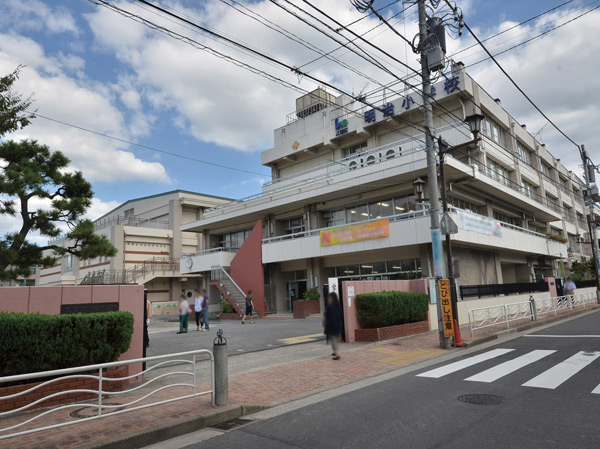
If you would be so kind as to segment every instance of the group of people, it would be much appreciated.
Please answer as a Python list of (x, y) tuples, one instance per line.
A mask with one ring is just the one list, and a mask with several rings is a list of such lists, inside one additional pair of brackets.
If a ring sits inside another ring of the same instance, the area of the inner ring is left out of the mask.
[(208, 316), (209, 302), (209, 298), (206, 290), (194, 290), (194, 306), (192, 307), (187, 300), (186, 296), (182, 294), (180, 297), (179, 309), (180, 317), (180, 328), (178, 334), (187, 333), (188, 329), (189, 315), (194, 312), (197, 327), (196, 331), (200, 331), (204, 332), (209, 331), (209, 320)]

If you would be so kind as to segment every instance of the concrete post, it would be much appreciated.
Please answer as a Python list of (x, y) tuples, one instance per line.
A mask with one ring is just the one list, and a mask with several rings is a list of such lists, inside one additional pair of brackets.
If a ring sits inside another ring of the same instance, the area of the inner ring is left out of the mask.
[(535, 300), (533, 295), (530, 295), (529, 297), (530, 305), (532, 313), (532, 319), (533, 321), (537, 321), (537, 310)]
[(228, 401), (228, 363), (227, 342), (223, 335), (222, 329), (217, 330), (217, 336), (213, 343), (214, 369), (214, 389), (213, 393), (214, 401), (214, 405), (220, 406), (227, 405)]

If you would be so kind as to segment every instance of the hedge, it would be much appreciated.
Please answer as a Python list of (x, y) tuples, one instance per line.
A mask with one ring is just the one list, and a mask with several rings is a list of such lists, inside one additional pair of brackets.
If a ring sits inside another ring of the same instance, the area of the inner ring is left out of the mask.
[(49, 315), (0, 312), (0, 376), (7, 376), (87, 365), (114, 361), (130, 347), (133, 331), (134, 316), (129, 312), (114, 312), (79, 314)]
[(414, 322), (422, 321), (426, 319), (429, 305), (429, 297), (426, 293), (414, 292), (384, 291), (357, 295), (356, 302), (358, 318), (362, 328), (375, 328), (384, 327)]

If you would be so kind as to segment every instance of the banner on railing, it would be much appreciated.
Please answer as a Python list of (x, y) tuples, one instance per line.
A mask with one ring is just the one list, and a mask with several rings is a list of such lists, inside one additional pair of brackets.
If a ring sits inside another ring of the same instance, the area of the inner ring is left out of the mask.
[(320, 246), (328, 246), (348, 243), (373, 239), (381, 238), (389, 236), (389, 219), (376, 220), (377, 221), (345, 226), (320, 231)]
[(497, 237), (502, 237), (502, 229), (499, 221), (476, 214), (463, 211), (458, 211), (458, 225), (459, 229), (476, 232)]

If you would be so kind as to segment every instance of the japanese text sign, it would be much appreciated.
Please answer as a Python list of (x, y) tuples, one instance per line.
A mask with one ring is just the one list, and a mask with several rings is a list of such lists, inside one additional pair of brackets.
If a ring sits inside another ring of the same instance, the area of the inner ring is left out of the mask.
[(320, 246), (328, 246), (374, 239), (381, 238), (389, 236), (389, 219), (376, 220), (377, 221), (339, 227), (320, 231)]
[(438, 280), (440, 296), (442, 315), (442, 320), (444, 332), (445, 337), (454, 337), (454, 321), (453, 317), (451, 300), (450, 289), (450, 284), (449, 280)]

